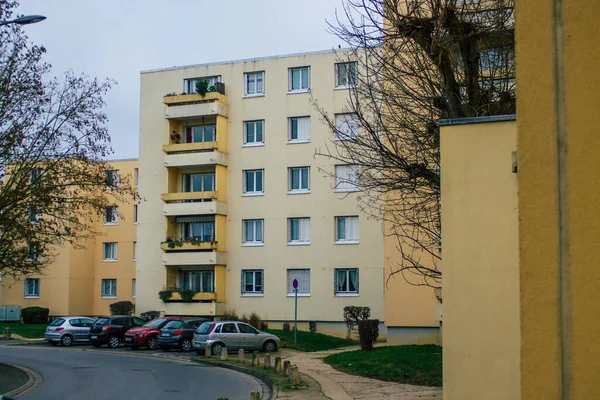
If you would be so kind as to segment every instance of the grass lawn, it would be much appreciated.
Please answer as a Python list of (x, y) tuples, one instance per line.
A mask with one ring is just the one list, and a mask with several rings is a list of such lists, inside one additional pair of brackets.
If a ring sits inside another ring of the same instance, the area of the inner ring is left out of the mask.
[(361, 350), (335, 354), (324, 358), (325, 362), (333, 367), (346, 373), (406, 384), (426, 386), (442, 386), (442, 347), (434, 345), (407, 345), (401, 346), (379, 347), (370, 352), (365, 352)]
[(6, 327), (10, 327), (13, 334), (14, 333), (20, 335), (26, 338), (44, 338), (44, 334), (47, 326), (46, 324), (32, 324), (10, 323), (0, 323), (0, 335), (4, 335), (4, 330)]
[(297, 344), (294, 343), (294, 334), (293, 330), (288, 331), (278, 330), (268, 330), (266, 331), (278, 336), (281, 340), (281, 347), (308, 352), (312, 352), (350, 346), (357, 345), (357, 342), (332, 336), (322, 334), (303, 331), (297, 331)]

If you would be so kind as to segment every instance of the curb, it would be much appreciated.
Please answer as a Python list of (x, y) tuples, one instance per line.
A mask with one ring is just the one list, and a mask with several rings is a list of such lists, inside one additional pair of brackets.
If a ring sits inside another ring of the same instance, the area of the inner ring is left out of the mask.
[(25, 384), (20, 387), (9, 392), (4, 394), (4, 396), (9, 397), (15, 397), (24, 395), (38, 388), (43, 382), (43, 377), (38, 372), (26, 367), (9, 363), (3, 363), (5, 364), (21, 370), (27, 374), (29, 379)]
[(190, 359), (191, 362), (195, 362), (200, 364), (207, 365), (217, 366), (222, 368), (234, 370), (240, 372), (251, 375), (265, 383), (267, 385), (263, 385), (268, 389), (267, 394), (269, 396), (264, 399), (266, 400), (271, 400), (276, 399), (279, 393), (278, 387), (273, 380), (268, 374), (264, 373), (259, 370), (256, 370), (226, 363), (221, 363), (216, 360), (214, 361), (207, 361), (194, 359)]

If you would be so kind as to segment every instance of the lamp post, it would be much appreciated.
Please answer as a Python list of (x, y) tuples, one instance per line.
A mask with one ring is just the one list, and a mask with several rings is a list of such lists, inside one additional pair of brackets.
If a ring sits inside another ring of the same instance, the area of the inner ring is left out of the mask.
[(37, 15), (29, 15), (27, 16), (23, 16), (12, 20), (4, 21), (0, 22), (0, 26), (2, 26), (11, 24), (24, 25), (37, 23), (42, 21), (46, 19), (46, 17), (45, 16)]

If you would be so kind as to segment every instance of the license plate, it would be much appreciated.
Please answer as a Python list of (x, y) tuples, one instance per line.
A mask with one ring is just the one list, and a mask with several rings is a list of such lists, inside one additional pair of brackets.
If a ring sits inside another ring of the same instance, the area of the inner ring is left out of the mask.
[(131, 342), (132, 340), (132, 338), (130, 337), (126, 337), (125, 340), (127, 342)]
[(98, 336), (91, 336), (91, 339), (98, 339)]
[(166, 337), (170, 336), (169, 335), (168, 333), (162, 333), (161, 336)]

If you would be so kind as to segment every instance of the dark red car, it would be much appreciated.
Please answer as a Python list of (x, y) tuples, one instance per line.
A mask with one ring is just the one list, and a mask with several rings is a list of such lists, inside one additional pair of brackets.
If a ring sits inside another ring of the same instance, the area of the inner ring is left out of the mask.
[(173, 320), (177, 320), (180, 318), (174, 317), (165, 317), (163, 318), (157, 318), (140, 327), (135, 327), (130, 329), (125, 333), (123, 343), (126, 346), (136, 349), (143, 346), (149, 349), (154, 350), (158, 348), (158, 341), (157, 339), (161, 329), (169, 322)]

